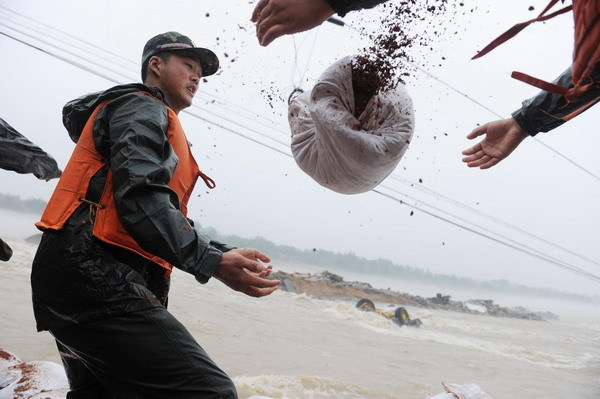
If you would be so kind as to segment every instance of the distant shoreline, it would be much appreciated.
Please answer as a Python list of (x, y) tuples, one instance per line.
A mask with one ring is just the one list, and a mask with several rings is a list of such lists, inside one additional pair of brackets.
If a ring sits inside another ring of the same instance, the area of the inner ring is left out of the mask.
[(317, 274), (295, 273), (288, 273), (279, 271), (273, 274), (270, 278), (282, 280), (282, 290), (289, 292), (309, 295), (319, 299), (338, 299), (359, 301), (359, 299), (366, 298), (379, 303), (387, 303), (400, 306), (410, 306), (433, 309), (440, 309), (458, 312), (499, 317), (505, 317), (541, 321), (555, 320), (559, 317), (551, 312), (535, 312), (522, 307), (507, 308), (496, 305), (490, 300), (453, 301), (449, 297), (438, 293), (436, 297), (428, 298), (394, 291), (374, 288), (369, 283), (359, 282), (347, 282), (340, 276), (327, 271)]

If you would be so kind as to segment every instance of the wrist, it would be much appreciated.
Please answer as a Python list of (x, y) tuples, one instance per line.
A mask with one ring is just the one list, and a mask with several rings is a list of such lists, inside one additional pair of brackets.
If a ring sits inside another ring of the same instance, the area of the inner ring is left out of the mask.
[(318, 10), (320, 15), (323, 19), (326, 19), (333, 15), (336, 12), (331, 5), (329, 1), (330, 0), (316, 0), (320, 2), (320, 6)]
[(514, 117), (512, 117), (508, 119), (508, 120), (510, 124), (510, 129), (513, 134), (523, 140), (529, 136), (521, 126), (516, 120)]

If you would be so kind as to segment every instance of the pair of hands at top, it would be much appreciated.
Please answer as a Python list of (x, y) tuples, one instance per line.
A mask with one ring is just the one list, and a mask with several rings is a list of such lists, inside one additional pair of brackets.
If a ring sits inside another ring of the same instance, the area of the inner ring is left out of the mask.
[(254, 297), (260, 297), (268, 295), (275, 291), (281, 282), (278, 280), (273, 280), (267, 279), (272, 270), (272, 266), (265, 266), (260, 262), (270, 262), (270, 258), (258, 250), (250, 248), (241, 248), (231, 250), (223, 253), (214, 273), (216, 278), (232, 289)]

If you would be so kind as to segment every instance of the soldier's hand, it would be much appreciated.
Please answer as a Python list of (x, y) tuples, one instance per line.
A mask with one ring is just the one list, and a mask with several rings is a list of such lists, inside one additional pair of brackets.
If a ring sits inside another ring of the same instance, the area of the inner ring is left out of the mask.
[(261, 46), (266, 46), (281, 35), (296, 33), (311, 29), (319, 25), (333, 15), (334, 11), (326, 0), (260, 0), (257, 4), (252, 14), (251, 21), (256, 23), (257, 38)]
[(495, 165), (512, 153), (524, 139), (528, 136), (521, 128), (513, 118), (508, 118), (487, 123), (474, 129), (466, 138), (473, 139), (483, 135), (484, 137), (481, 141), (472, 147), (461, 153), (466, 156), (462, 160), (469, 167), (478, 167), (481, 169), (487, 169)]
[(236, 249), (223, 253), (215, 271), (214, 276), (232, 289), (254, 297), (260, 297), (268, 295), (275, 291), (281, 283), (279, 280), (274, 280), (266, 279), (270, 274), (272, 270), (272, 266), (265, 266), (262, 262), (270, 262), (270, 258), (258, 250), (250, 248), (243, 248), (241, 249)]

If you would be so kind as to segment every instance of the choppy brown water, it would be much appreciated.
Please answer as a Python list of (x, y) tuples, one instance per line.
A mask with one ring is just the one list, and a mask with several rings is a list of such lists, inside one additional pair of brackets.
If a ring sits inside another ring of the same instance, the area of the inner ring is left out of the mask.
[[(424, 324), (420, 329), (402, 328), (375, 314), (356, 311), (352, 302), (318, 300), (302, 295), (277, 292), (268, 298), (252, 299), (231, 291), (217, 281), (201, 286), (184, 273), (174, 273), (170, 309), (190, 330), (215, 361), (234, 378), (241, 398), (259, 397), (299, 399), (308, 398), (409, 398), (422, 399), (442, 391), (441, 382), (476, 383), (495, 399), (532, 398), (600, 398), (600, 322), (597, 317), (543, 322), (490, 317), (408, 307), (411, 316), (420, 318)], [(30, 264), (36, 247), (18, 238), (9, 238), (7, 229), (3, 228), (2, 235), (14, 249), (15, 255), (11, 261), (0, 264), (0, 346), (9, 349), (23, 360), (47, 360), (60, 362), (49, 333), (36, 333), (31, 308), (29, 281)], [(17, 231), (13, 226), (12, 237), (26, 236), (29, 230)]]

